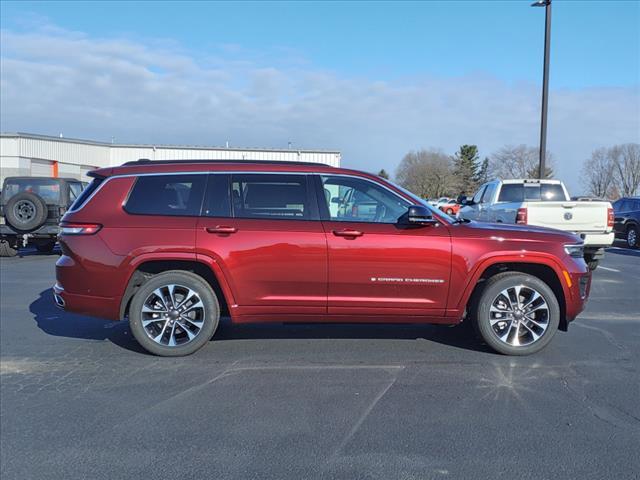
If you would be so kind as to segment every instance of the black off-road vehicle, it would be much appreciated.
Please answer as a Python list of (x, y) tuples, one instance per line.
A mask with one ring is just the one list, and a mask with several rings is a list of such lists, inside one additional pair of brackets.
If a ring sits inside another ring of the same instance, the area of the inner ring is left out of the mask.
[(58, 224), (64, 214), (83, 189), (85, 184), (77, 179), (69, 178), (25, 177), (7, 177), (4, 181), (0, 198), (0, 257), (16, 256), (19, 247), (33, 243), (40, 252), (51, 252), (54, 248), (59, 230)]

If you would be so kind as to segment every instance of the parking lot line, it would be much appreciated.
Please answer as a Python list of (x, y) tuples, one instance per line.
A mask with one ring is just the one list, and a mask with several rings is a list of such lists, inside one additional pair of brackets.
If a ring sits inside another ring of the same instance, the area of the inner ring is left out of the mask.
[(618, 273), (620, 273), (620, 270), (619, 270), (612, 268), (601, 266), (598, 267), (601, 269), (607, 271)]

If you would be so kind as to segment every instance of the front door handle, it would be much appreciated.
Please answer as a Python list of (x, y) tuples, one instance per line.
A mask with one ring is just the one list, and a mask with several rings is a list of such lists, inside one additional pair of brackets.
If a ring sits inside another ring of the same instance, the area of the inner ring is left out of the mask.
[(349, 229), (345, 229), (341, 230), (334, 230), (333, 233), (335, 236), (346, 237), (359, 237), (363, 235), (363, 232), (357, 230)]
[(208, 233), (215, 234), (230, 234), (235, 233), (237, 232), (237, 228), (229, 226), (217, 225), (219, 226), (211, 227), (206, 227), (205, 229)]

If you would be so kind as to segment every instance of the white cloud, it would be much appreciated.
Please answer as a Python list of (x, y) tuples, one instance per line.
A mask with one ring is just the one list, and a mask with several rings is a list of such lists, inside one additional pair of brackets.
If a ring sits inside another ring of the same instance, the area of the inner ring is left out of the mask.
[[(460, 77), (416, 77), (384, 82), (373, 79), (344, 77), (337, 73), (315, 68), (293, 51), (246, 52), (238, 45), (222, 45), (207, 54), (185, 51), (172, 41), (160, 40), (99, 39), (49, 26), (26, 34), (4, 29), (1, 35), (1, 73), (0, 120), (2, 130), (55, 134), (63, 131), (66, 136), (146, 143), (185, 143), (222, 145), (228, 139), (232, 145), (282, 147), (293, 140), (295, 147), (341, 149), (344, 165), (373, 171), (383, 167), (392, 171), (406, 151), (422, 147), (437, 147), (451, 153), (462, 143), (476, 143), (485, 155), (505, 144), (537, 144), (539, 131), (539, 87), (530, 83), (510, 84), (482, 73)], [(623, 142), (640, 142), (640, 92), (635, 88), (595, 88), (575, 90), (551, 90), (550, 101), (549, 147), (557, 161), (556, 172), (577, 192), (579, 185), (576, 173), (593, 148)]]

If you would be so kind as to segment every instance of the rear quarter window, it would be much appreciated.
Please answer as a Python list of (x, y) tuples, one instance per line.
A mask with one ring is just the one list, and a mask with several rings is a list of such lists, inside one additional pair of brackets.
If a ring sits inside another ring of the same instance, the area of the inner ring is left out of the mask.
[(82, 191), (78, 197), (74, 200), (70, 208), (71, 211), (79, 209), (98, 188), (105, 179), (101, 177), (97, 177), (92, 180)]
[(207, 176), (201, 175), (187, 174), (183, 175), (155, 175), (138, 177), (134, 185), (124, 208), (129, 214), (148, 215), (187, 216), (198, 216), (200, 213)]

